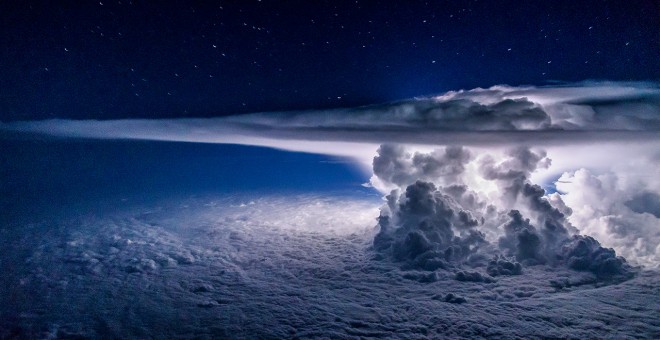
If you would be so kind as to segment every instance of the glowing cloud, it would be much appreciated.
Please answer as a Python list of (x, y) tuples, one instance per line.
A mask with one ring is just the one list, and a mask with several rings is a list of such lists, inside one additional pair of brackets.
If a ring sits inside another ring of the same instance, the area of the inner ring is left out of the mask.
[[(294, 143), (277, 143), (273, 140), (338, 141), (342, 142), (438, 144), (482, 145), (521, 143), (552, 145), (619, 140), (645, 140), (657, 138), (660, 127), (660, 89), (656, 83), (583, 83), (549, 87), (520, 87), (496, 86), (486, 89), (452, 92), (436, 97), (415, 99), (392, 103), (347, 109), (312, 111), (259, 113), (207, 119), (194, 119), (82, 121), (60, 120), (14, 122), (0, 124), (0, 130), (41, 133), (59, 136), (95, 138), (114, 138), (264, 145), (295, 149)], [(315, 147), (301, 147), (311, 150)]]
[[(437, 96), (349, 109), (313, 111), (258, 113), (207, 119), (129, 120), (91, 121), (55, 120), (0, 123), (3, 134), (32, 133), (66, 137), (246, 144), (353, 158), (373, 175), (369, 184), (388, 195), (389, 204), (382, 212), (380, 239), (389, 239), (396, 250), (396, 257), (417, 256), (433, 248), (433, 237), (415, 231), (419, 217), (411, 218), (405, 211), (418, 209), (410, 202), (419, 194), (432, 200), (456, 214), (433, 216), (432, 223), (472, 226), (460, 231), (445, 228), (438, 242), (443, 250), (455, 245), (449, 238), (459, 237), (462, 256), (464, 260), (472, 255), (479, 240), (498, 245), (507, 254), (527, 261), (548, 262), (558, 254), (568, 256), (565, 247), (599, 252), (598, 241), (570, 239), (571, 235), (581, 232), (597, 237), (604, 244), (642, 264), (658, 266), (657, 206), (642, 199), (660, 194), (660, 177), (648, 175), (657, 173), (660, 145), (660, 86), (656, 83), (593, 82), (540, 87), (494, 86), (490, 88), (450, 92)], [(398, 244), (396, 229), (407, 231)], [(473, 221), (487, 225), (476, 231)], [(644, 197), (636, 195), (644, 187)], [(391, 228), (391, 222), (404, 229)], [(493, 270), (501, 267), (498, 261)]]

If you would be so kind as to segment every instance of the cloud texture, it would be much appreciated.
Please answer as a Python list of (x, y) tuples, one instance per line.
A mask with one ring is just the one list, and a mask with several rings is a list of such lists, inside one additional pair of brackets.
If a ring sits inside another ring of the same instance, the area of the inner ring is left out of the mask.
[[(565, 266), (572, 269), (590, 271), (598, 277), (627, 276), (630, 272), (630, 266), (624, 258), (616, 256), (614, 250), (602, 247), (594, 238), (580, 235), (568, 218), (573, 212), (563, 201), (561, 195), (554, 195), (551, 200), (542, 188), (530, 182), (529, 175), (539, 167), (545, 167), (551, 162), (543, 151), (520, 147), (507, 150), (502, 159), (496, 160), (489, 154), (474, 156), (469, 150), (459, 147), (447, 147), (427, 153), (410, 153), (400, 146), (383, 145), (374, 159), (374, 182), (397, 186), (387, 197), (387, 204), (383, 206), (379, 219), (379, 231), (374, 240), (374, 247), (406, 266), (428, 270), (470, 267), (485, 267), (490, 276), (520, 274), (524, 266), (540, 265)], [(474, 176), (481, 176), (482, 180), (494, 182), (494, 191), (488, 186), (467, 186), (468, 178), (474, 182)], [(631, 249), (633, 245), (625, 245), (624, 249)], [(468, 274), (460, 278), (470, 278)]]
[[(371, 185), (388, 195), (392, 203), (388, 224), (399, 218), (401, 225), (409, 225), (408, 217), (397, 217), (399, 208), (417, 209), (408, 205), (407, 187), (412, 185), (410, 195), (427, 195), (437, 211), (432, 223), (466, 226), (459, 232), (438, 231), (445, 244), (448, 237), (464, 238), (476, 226), (494, 244), (499, 244), (510, 255), (543, 262), (554, 259), (554, 250), (570, 235), (580, 232), (592, 236), (638, 263), (658, 267), (658, 226), (660, 182), (656, 176), (660, 158), (660, 90), (658, 83), (586, 82), (542, 87), (495, 86), (485, 89), (452, 91), (442, 95), (358, 108), (318, 111), (258, 113), (211, 119), (83, 121), (58, 120), (2, 123), (0, 128), (5, 134), (34, 133), (73, 137), (136, 139), (257, 145), (356, 158), (369, 173), (373, 170)], [(411, 237), (410, 244), (421, 244), (437, 236), (422, 234)], [(501, 241), (494, 242), (497, 227), (506, 232)], [(561, 193), (546, 195), (544, 189), (557, 188)], [(516, 249), (517, 244), (527, 244), (531, 247)], [(441, 215), (442, 209), (452, 212), (447, 216)], [(510, 214), (516, 209), (521, 218)]]
[(213, 119), (13, 122), (0, 124), (5, 136), (32, 133), (69, 137), (136, 139), (256, 145), (358, 158), (370, 164), (371, 185), (385, 195), (381, 208), (372, 198), (297, 196), (173, 200), (154, 207), (115, 207), (106, 214), (0, 227), (6, 251), (0, 253), (0, 284), (0, 337), (149, 337), (269, 338), (312, 337), (468, 337), (654, 337), (660, 330), (658, 319), (659, 212), (660, 112), (658, 84), (643, 83), (586, 83), (547, 87), (496, 87), (446, 93), (440, 96), (345, 110), (253, 114)]
[(660, 127), (660, 89), (657, 83), (626, 83), (595, 82), (542, 87), (522, 87), (496, 86), (486, 89), (479, 88), (467, 91), (450, 92), (434, 97), (418, 98), (392, 103), (347, 109), (316, 111), (258, 113), (210, 119), (197, 119), (85, 121), (55, 120), (31, 122), (13, 122), (0, 125), (1, 130), (43, 133), (52, 135), (97, 138), (119, 138), (261, 145), (294, 149), (302, 147), (276, 141), (295, 140), (375, 143), (393, 142), (397, 143), (483, 145), (519, 143), (553, 145), (617, 140), (621, 141), (644, 140), (656, 137)]
[[(4, 241), (0, 264), (4, 274), (0, 279), (0, 336), (34, 338), (92, 338), (108, 336), (120, 338), (193, 338), (313, 338), (317, 337), (446, 338), (504, 337), (525, 338), (654, 337), (659, 331), (658, 272), (643, 272), (626, 282), (602, 285), (589, 270), (578, 271), (565, 267), (525, 266), (501, 257), (487, 261), (487, 274), (482, 268), (423, 270), (414, 267), (406, 268), (370, 249), (377, 202), (346, 197), (303, 196), (232, 197), (218, 196), (171, 200), (142, 206), (116, 207), (104, 214), (76, 216), (0, 229)], [(593, 250), (593, 242), (570, 242), (570, 253), (579, 258)]]

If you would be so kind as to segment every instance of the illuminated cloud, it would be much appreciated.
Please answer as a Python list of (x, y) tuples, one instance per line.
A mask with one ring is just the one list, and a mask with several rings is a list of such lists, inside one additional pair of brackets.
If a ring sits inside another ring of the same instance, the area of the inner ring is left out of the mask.
[[(568, 219), (575, 205), (565, 203), (561, 195), (547, 196), (541, 187), (530, 182), (529, 177), (537, 168), (546, 166), (551, 162), (543, 151), (520, 147), (507, 150), (499, 161), (487, 154), (471, 157), (471, 151), (462, 148), (448, 147), (425, 154), (418, 152), (413, 154), (401, 146), (383, 145), (374, 159), (374, 177), (382, 183), (398, 186), (387, 196), (378, 221), (379, 232), (374, 239), (374, 248), (409, 267), (429, 270), (487, 266), (487, 272), (493, 276), (504, 274), (520, 274), (522, 267), (546, 264), (554, 266), (563, 265), (572, 269), (590, 271), (598, 277), (617, 275), (627, 276), (630, 266), (611, 249), (605, 248), (593, 238), (581, 235)], [(499, 189), (491, 192), (466, 185), (466, 179), (480, 176), (485, 180), (495, 182)], [(628, 231), (637, 237), (655, 232), (652, 229), (637, 229)], [(629, 254), (636, 244), (619, 244)], [(438, 169), (450, 169), (445, 171), (434, 171)], [(477, 167), (468, 167), (473, 162)]]
[(557, 180), (557, 188), (564, 203), (571, 208), (573, 212), (569, 219), (581, 232), (592, 236), (604, 243), (616, 249), (620, 254), (637, 262), (652, 267), (660, 267), (660, 218), (654, 214), (660, 207), (659, 201), (652, 199), (658, 195), (657, 180), (647, 179), (643, 177), (631, 177), (625, 173), (608, 172), (601, 174), (595, 174), (585, 168), (565, 173)]
[[(660, 194), (660, 180), (650, 174), (657, 170), (660, 153), (660, 88), (658, 83), (591, 82), (540, 87), (494, 86), (490, 88), (448, 92), (442, 95), (358, 108), (315, 111), (259, 113), (206, 119), (141, 120), (137, 119), (99, 121), (51, 120), (1, 123), (0, 128), (5, 134), (33, 133), (70, 137), (244, 144), (354, 158), (372, 177), (369, 184), (390, 197), (395, 203), (381, 221), (406, 226), (410, 216), (398, 215), (412, 204), (406, 194), (424, 192), (434, 203), (433, 210), (445, 205), (454, 212), (451, 216), (434, 215), (430, 222), (470, 225), (468, 229), (438, 232), (446, 245), (453, 244), (445, 238), (468, 237), (474, 220), (481, 224), (479, 231), (490, 244), (501, 244), (507, 256), (546, 262), (569, 236), (578, 232), (596, 237), (606, 247), (612, 247), (635, 262), (651, 266), (658, 266), (657, 231), (657, 203), (640, 199)], [(411, 230), (401, 241), (405, 252), (427, 251), (435, 236)], [(576, 181), (574, 177), (597, 178), (607, 171), (626, 187), (598, 185), (595, 181)], [(520, 220), (509, 214), (514, 210), (521, 214)], [(397, 238), (389, 230), (381, 236)], [(644, 187), (645, 196), (636, 195)], [(530, 218), (529, 227), (521, 225)], [(560, 192), (546, 195), (546, 190)], [(436, 187), (423, 187), (427, 182)]]
[[(647, 140), (656, 137), (660, 127), (660, 89), (656, 83), (615, 83), (602, 82), (543, 87), (520, 87), (496, 86), (486, 89), (452, 92), (437, 97), (419, 98), (398, 102), (347, 109), (312, 111), (260, 113), (205, 119), (140, 120), (136, 119), (97, 121), (48, 120), (4, 123), (0, 126), (2, 130), (42, 133), (51, 135), (96, 138), (111, 138), (242, 144), (271, 146), (289, 149), (299, 149), (294, 141), (355, 142), (378, 144), (388, 142), (422, 144), (486, 145), (519, 143), (551, 145), (605, 141)], [(318, 147), (320, 153), (328, 152), (318, 145), (304, 148), (311, 151)]]

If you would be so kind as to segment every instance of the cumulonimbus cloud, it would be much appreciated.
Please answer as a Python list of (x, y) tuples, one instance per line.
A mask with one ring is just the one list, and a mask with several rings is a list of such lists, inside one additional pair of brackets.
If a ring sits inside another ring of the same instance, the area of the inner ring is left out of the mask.
[[(608, 246), (647, 265), (657, 266), (660, 249), (645, 240), (657, 240), (657, 205), (647, 206), (634, 193), (633, 189), (643, 185), (649, 198), (660, 193), (660, 180), (648, 174), (657, 171), (660, 155), (660, 83), (585, 82), (541, 87), (495, 86), (377, 105), (346, 109), (259, 113), (213, 118), (152, 120), (138, 119), (112, 120), (49, 120), (0, 123), (0, 133), (33, 133), (67, 137), (245, 144), (356, 158), (374, 174), (370, 183), (385, 194), (394, 188), (400, 189), (399, 194), (390, 194), (390, 201), (396, 202), (383, 217), (381, 228), (397, 219), (411, 237), (393, 245), (399, 258), (410, 251), (405, 244), (428, 250), (424, 244), (435, 237), (410, 231), (412, 218), (398, 216), (399, 211), (414, 209), (408, 196), (423, 195), (453, 212), (452, 216), (435, 216), (429, 221), (467, 226), (458, 233), (440, 235), (442, 246), (455, 245), (447, 237), (459, 237), (460, 246), (473, 250), (483, 237), (504, 249), (507, 255), (542, 262), (562, 252), (557, 247), (574, 245), (590, 254), (601, 246), (587, 239), (569, 244), (568, 236), (579, 231), (596, 236)], [(580, 181), (583, 167), (600, 174), (610, 171), (625, 184), (623, 199), (596, 209), (589, 205), (610, 201), (587, 195), (592, 192), (607, 198), (617, 193), (599, 187), (583, 187), (595, 181)], [(486, 202), (494, 197), (473, 194), (480, 184), (494, 186), (503, 194), (496, 197), (498, 204), (488, 209)], [(477, 152), (500, 147), (508, 150), (496, 157), (477, 157)], [(506, 259), (499, 259), (491, 268), (494, 273), (512, 270)], [(554, 184), (561, 193), (548, 195), (535, 184)], [(425, 152), (417, 152), (384, 142), (427, 147)], [(498, 227), (474, 229), (482, 218)], [(502, 239), (494, 242), (490, 233), (498, 228)], [(466, 169), (477, 175), (470, 178), (463, 176)], [(540, 183), (533, 180), (538, 173), (544, 173)], [(465, 257), (473, 256), (470, 252), (455, 250)], [(568, 211), (577, 207), (583, 209), (571, 215)], [(396, 237), (385, 231), (380, 238)], [(451, 146), (433, 152), (435, 146)], [(514, 208), (511, 202), (527, 202)], [(513, 147), (521, 145), (536, 147), (536, 149)], [(547, 230), (564, 232), (548, 234)], [(519, 244), (535, 246), (520, 248)]]
[[(626, 276), (630, 267), (624, 258), (618, 257), (613, 249), (603, 247), (594, 237), (580, 234), (580, 229), (573, 226), (569, 218), (574, 211), (564, 203), (562, 194), (547, 195), (543, 188), (530, 182), (529, 177), (538, 167), (544, 167), (550, 162), (543, 151), (520, 147), (509, 149), (503, 159), (496, 160), (486, 153), (472, 158), (471, 152), (463, 148), (449, 147), (429, 153), (411, 153), (400, 146), (382, 145), (374, 159), (374, 181), (392, 184), (395, 188), (386, 196), (387, 202), (382, 208), (378, 223), (379, 231), (374, 240), (374, 248), (407, 267), (431, 271), (439, 269), (454, 270), (485, 267), (490, 276), (521, 274), (525, 265), (559, 265), (578, 270), (590, 271), (598, 277)], [(631, 239), (650, 234), (648, 230), (631, 229), (621, 233)], [(476, 177), (495, 183), (495, 191), (487, 187), (467, 183)], [(654, 265), (653, 249), (638, 250), (646, 256), (638, 259)], [(634, 244), (629, 243), (617, 243), (624, 252), (631, 254)], [(606, 239), (613, 234), (605, 232)]]

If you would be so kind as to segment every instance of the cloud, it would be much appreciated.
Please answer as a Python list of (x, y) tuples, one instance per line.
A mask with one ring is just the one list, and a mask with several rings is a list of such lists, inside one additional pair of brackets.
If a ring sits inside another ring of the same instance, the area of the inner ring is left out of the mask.
[[(419, 98), (391, 103), (346, 109), (311, 111), (258, 113), (206, 119), (196, 119), (81, 121), (59, 120), (12, 122), (0, 124), (0, 130), (38, 133), (60, 136), (95, 138), (118, 138), (216, 143), (231, 143), (269, 146), (300, 151), (300, 141), (329, 141), (347, 143), (393, 143), (477, 145), (510, 145), (514, 143), (557, 145), (603, 141), (636, 141), (656, 138), (660, 127), (660, 89), (657, 83), (628, 83), (600, 82), (541, 87), (494, 86), (488, 89), (450, 92), (434, 97)], [(331, 153), (331, 149), (318, 144), (303, 148), (308, 152)], [(342, 152), (347, 157), (351, 152)]]
[(475, 100), (458, 95), (451, 99), (422, 98), (386, 104), (362, 107), (349, 110), (339, 110), (316, 112), (294, 112), (255, 114), (231, 117), (230, 121), (258, 126), (262, 128), (283, 127), (294, 129), (341, 130), (388, 130), (395, 131), (409, 129), (448, 131), (496, 131), (541, 130), (552, 128), (550, 116), (538, 105), (524, 98), (511, 99), (507, 98), (491, 104), (483, 104)]
[[(634, 271), (619, 255), (652, 268), (660, 264), (657, 207), (660, 183), (654, 174), (659, 162), (657, 84), (596, 83), (549, 87), (496, 87), (448, 93), (440, 96), (356, 109), (298, 113), (259, 114), (214, 119), (14, 122), (0, 126), (7, 133), (44, 133), (60, 136), (95, 138), (118, 138), (258, 145), (367, 159), (373, 171), (372, 185), (387, 194), (384, 203), (344, 197), (332, 199), (314, 196), (194, 198), (166, 202), (156, 207), (113, 208), (112, 212), (0, 229), (8, 249), (0, 255), (0, 265), (7, 274), (0, 289), (0, 334), (92, 337), (110, 333), (120, 337), (255, 337), (274, 338), (330, 336), (395, 337), (404, 334), (414, 337), (564, 337), (651, 336), (658, 333), (658, 271)], [(183, 315), (191, 316), (188, 323), (175, 322)], [(103, 308), (81, 308), (92, 301)], [(622, 275), (627, 281), (616, 281), (601, 282)]]
[[(112, 205), (102, 213), (48, 217), (47, 221), (12, 226), (0, 229), (5, 241), (0, 257), (3, 274), (0, 289), (0, 334), (21, 337), (67, 337), (98, 338), (109, 334), (121, 338), (152, 337), (165, 338), (196, 337), (226, 338), (395, 337), (461, 338), (510, 336), (522, 338), (555, 337), (651, 337), (658, 333), (657, 291), (660, 286), (659, 271), (645, 271), (625, 282), (603, 285), (590, 270), (579, 271), (563, 266), (522, 266), (514, 259), (498, 258), (477, 268), (451, 268), (432, 271), (405, 268), (369, 249), (378, 202), (372, 199), (305, 195), (261, 196), (206, 195), (151, 203)], [(577, 238), (568, 248), (574, 265), (579, 266), (584, 256), (598, 257), (594, 243), (587, 241), (583, 247)]]
[(402, 145), (383, 144), (377, 151), (378, 155), (373, 160), (373, 171), (374, 175), (373, 180), (378, 182), (373, 184), (378, 187), (387, 186), (392, 187), (392, 185), (400, 187), (413, 183), (418, 180), (432, 180), (437, 181), (442, 180), (446, 184), (452, 184), (456, 182), (459, 175), (465, 171), (465, 165), (471, 158), (471, 154), (464, 147), (449, 147), (432, 151), (430, 154), (419, 152), (412, 153), (407, 151)]
[[(396, 261), (405, 261), (414, 266), (427, 270), (433, 270), (469, 260), (471, 255), (477, 253), (480, 245), (485, 243), (485, 236), (477, 231), (476, 224), (466, 223), (465, 212), (456, 201), (436, 188), (435, 184), (428, 182), (418, 181), (405, 187), (405, 193), (400, 194), (395, 190), (387, 198), (388, 204), (382, 208), (379, 223), (380, 230), (374, 240), (374, 248), (389, 253)], [(464, 211), (463, 215), (458, 212)]]
[(601, 247), (599, 242), (588, 236), (574, 235), (569, 241), (564, 243), (563, 248), (563, 259), (569, 268), (577, 270), (587, 270), (592, 272), (601, 277), (621, 274), (624, 273), (627, 265), (625, 260), (621, 257), (617, 257), (614, 250), (610, 248), (605, 248)]
[(514, 256), (520, 261), (532, 261), (532, 263), (546, 263), (546, 258), (540, 254), (541, 239), (537, 232), (535, 227), (531, 225), (529, 219), (524, 219), (518, 210), (511, 210), (508, 215), (511, 217), (511, 220), (503, 225), (505, 235), (499, 239), (498, 245), (502, 249), (507, 250), (509, 254)]
[(458, 271), (455, 276), (456, 281), (482, 282), (487, 283), (492, 283), (496, 281), (491, 277), (487, 275), (482, 275), (482, 274), (478, 272), (462, 271)]
[[(473, 245), (462, 244), (460, 240), (477, 240), (481, 234), (494, 247), (500, 238), (506, 254), (527, 261), (548, 262), (565, 238), (578, 232), (590, 235), (637, 263), (658, 266), (658, 234), (652, 227), (657, 221), (656, 197), (660, 191), (660, 181), (648, 176), (657, 168), (660, 125), (660, 87), (659, 83), (586, 82), (542, 87), (526, 86), (518, 87), (500, 86), (448, 92), (442, 95), (349, 109), (261, 113), (204, 119), (83, 121), (57, 120), (1, 123), (0, 128), (6, 136), (16, 133), (33, 133), (86, 138), (118, 138), (254, 145), (356, 158), (366, 171), (373, 172), (370, 184), (388, 196), (392, 203), (382, 215), (380, 225), (405, 226), (405, 236), (383, 233), (382, 238), (392, 237), (397, 252), (420, 255), (418, 251), (473, 253), (470, 261), (477, 261)], [(590, 173), (600, 174), (618, 166), (611, 174), (628, 185), (625, 190), (586, 181), (574, 186), (569, 176), (583, 166)], [(424, 202), (436, 213), (425, 220), (434, 230), (430, 232), (410, 227), (424, 219), (412, 212), (424, 208)], [(512, 211), (517, 211), (530, 225), (519, 229), (506, 227)], [(427, 268), (444, 266), (447, 255), (439, 255), (422, 261)], [(429, 196), (428, 202), (413, 200), (416, 194)], [(554, 187), (561, 193), (546, 196), (545, 190)], [(645, 183), (644, 195), (632, 194), (641, 187), (639, 183)], [(614, 201), (611, 195), (618, 192), (626, 199)], [(632, 158), (636, 164), (622, 171), (621, 164), (631, 163)]]
[(492, 276), (499, 276), (503, 275), (507, 276), (514, 275), (522, 275), (522, 265), (514, 260), (498, 255), (489, 262), (487, 268), (487, 273)]
[(629, 200), (623, 204), (634, 212), (640, 214), (647, 213), (651, 214), (657, 218), (660, 218), (660, 195), (652, 192), (642, 192), (642, 193), (635, 195)]
[[(660, 149), (660, 125), (660, 84), (651, 82), (585, 82), (541, 87), (529, 86), (516, 87), (501, 85), (483, 89), (452, 91), (433, 97), (416, 98), (392, 103), (345, 109), (258, 113), (215, 118), (191, 119), (57, 120), (0, 122), (0, 139), (33, 134), (81, 138), (125, 139), (254, 145), (293, 151), (323, 154), (351, 158), (366, 173), (371, 173), (373, 156), (381, 144), (415, 145), (418, 150), (429, 151), (440, 145), (464, 146), (480, 152), (520, 145), (540, 147), (553, 156), (552, 166), (534, 172), (536, 183), (547, 183), (563, 172), (587, 166), (594, 169), (611, 167), (614, 158), (619, 159), (631, 155), (646, 157)], [(430, 164), (436, 157), (426, 160), (418, 157), (417, 162), (427, 162), (427, 171), (460, 171), (450, 163)], [(388, 189), (383, 185), (376, 185), (379, 190)]]
[(584, 168), (562, 174), (556, 183), (556, 187), (563, 202), (572, 209), (572, 213), (568, 218), (580, 232), (590, 235), (611, 247), (624, 256), (637, 262), (652, 267), (658, 267), (660, 263), (660, 219), (653, 213), (658, 211), (658, 201), (653, 199), (658, 195), (658, 184), (654, 176), (649, 176), (658, 166), (651, 164), (649, 168), (643, 165), (638, 165), (646, 171), (647, 176), (638, 176), (633, 172), (615, 169), (598, 174)]
[[(381, 133), (385, 136), (399, 135), (397, 142), (427, 143), (429, 136), (415, 138), (412, 134), (427, 133), (448, 134), (478, 132), (494, 132), (509, 136), (519, 135), (524, 137), (524, 132), (546, 132), (538, 136), (549, 137), (553, 135), (575, 138), (571, 131), (594, 132), (594, 137), (603, 132), (626, 131), (657, 131), (660, 127), (657, 114), (660, 103), (660, 89), (656, 83), (582, 83), (543, 87), (523, 87), (495, 86), (488, 89), (479, 88), (467, 91), (452, 91), (436, 97), (419, 98), (386, 104), (362, 107), (356, 109), (302, 112), (262, 113), (230, 117), (229, 121), (262, 130), (281, 130), (293, 133), (318, 132), (325, 138), (344, 133), (346, 137), (365, 138), (360, 134), (367, 131), (374, 135), (372, 141), (384, 142), (376, 139)], [(459, 140), (458, 144), (467, 144)]]
[[(374, 159), (374, 182), (397, 186), (386, 198), (387, 202), (382, 208), (378, 222), (379, 232), (374, 239), (374, 249), (391, 256), (392, 260), (403, 264), (403, 268), (415, 268), (429, 271), (465, 267), (484, 267), (491, 276), (521, 274), (523, 266), (547, 264), (553, 266), (562, 265), (573, 269), (590, 271), (599, 277), (626, 276), (631, 268), (623, 258), (616, 256), (614, 250), (602, 247), (599, 242), (588, 236), (581, 236), (567, 218), (573, 212), (559, 194), (548, 196), (541, 187), (530, 182), (529, 177), (537, 168), (548, 166), (551, 162), (544, 151), (518, 147), (506, 150), (500, 160), (489, 154), (474, 155), (467, 148), (447, 147), (426, 153), (410, 152), (401, 146), (382, 145)], [(481, 176), (482, 180), (495, 182), (498, 190), (488, 192), (479, 187), (472, 188), (464, 183), (476, 176)], [(462, 281), (470, 281), (471, 275), (461, 274)]]

